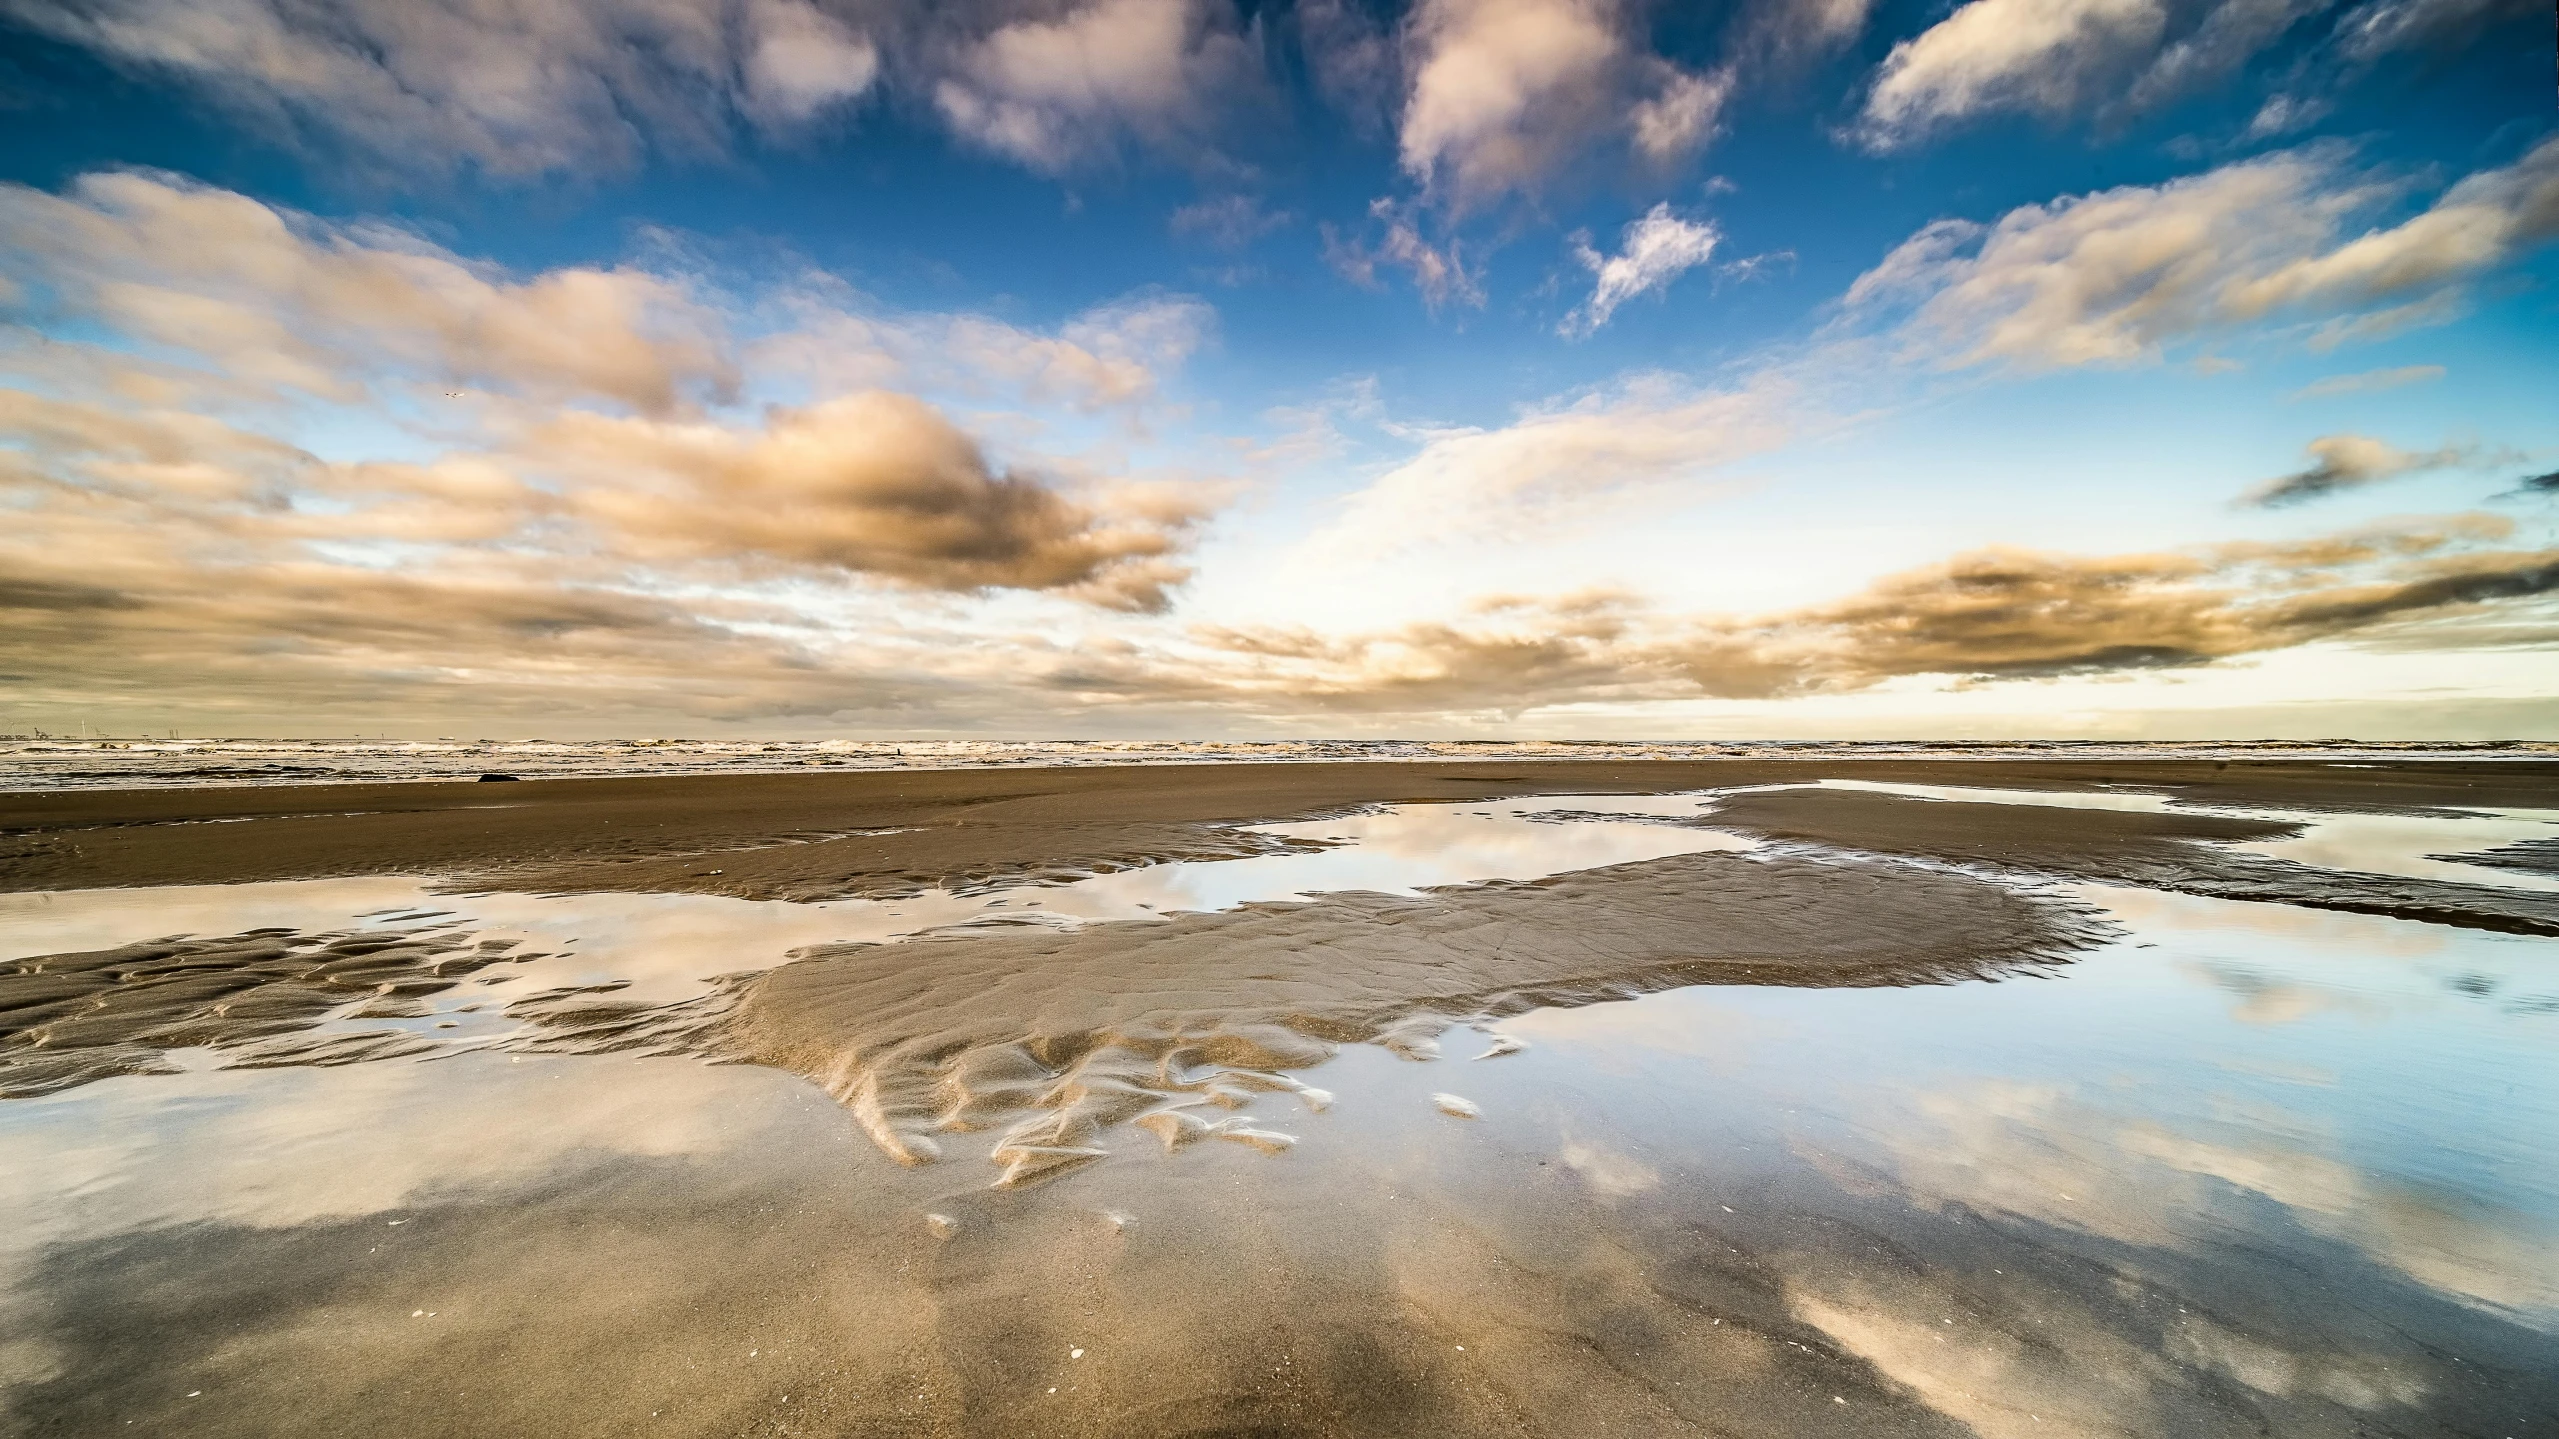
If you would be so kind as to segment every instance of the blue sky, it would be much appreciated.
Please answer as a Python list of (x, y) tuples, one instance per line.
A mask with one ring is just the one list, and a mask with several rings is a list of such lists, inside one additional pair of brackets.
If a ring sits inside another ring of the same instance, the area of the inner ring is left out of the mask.
[(0, 297), (10, 309), (0, 475), (17, 522), (0, 542), (1, 726), (524, 733), (2500, 736), (2559, 732), (2554, 666), (2559, 446), (2559, 146), (2546, 15), (2509, 0), (1750, 0), (1728, 7), (1548, 0), (1241, 6), (1218, 0), (331, 0), (0, 0)]

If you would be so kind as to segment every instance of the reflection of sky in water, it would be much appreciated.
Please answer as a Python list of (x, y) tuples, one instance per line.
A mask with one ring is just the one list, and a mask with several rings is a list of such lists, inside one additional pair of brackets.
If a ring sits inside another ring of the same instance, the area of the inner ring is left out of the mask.
[(1765, 786), (1770, 789), (1815, 788), (1863, 791), (1927, 800), (2156, 813), (2234, 814), (2290, 820), (2307, 826), (2296, 839), (2229, 845), (2234, 848), (2321, 868), (2495, 886), (2540, 892), (2559, 892), (2559, 879), (2433, 858), (2443, 854), (2474, 853), (2527, 840), (2559, 837), (2559, 811), (2478, 807), (2471, 817), (2441, 817), (2174, 805), (2166, 795), (2133, 791), (2040, 791), (1835, 779), (1824, 779), (1805, 785)]
[(2299, 1247), (2293, 1231), (2344, 1244), (2446, 1296), (2559, 1330), (2559, 1175), (2548, 1162), (2548, 1136), (2559, 1131), (2559, 957), (2550, 942), (2378, 919), (2138, 892), (2093, 890), (2135, 933), (2048, 981), (1864, 991), (1698, 988), (1506, 1021), (1502, 1029), (1579, 1062), (1615, 1071), (1667, 1151), (1783, 1113), (1789, 1143), (1872, 1165), (1924, 1204), (1957, 1203), (2144, 1245)]
[[(2353, 1282), (2356, 1263), (2476, 1313), (2559, 1332), (2559, 1178), (2547, 1150), (2559, 1126), (2559, 944), (2346, 914), (2092, 887), (2129, 934), (2049, 978), (1863, 991), (1706, 986), (1502, 1021), (1530, 1050), (1477, 1064), (1472, 1036), (1451, 1035), (1446, 1062), (1419, 1066), (1354, 1049), (1321, 1081), (1341, 1094), (1334, 1112), (1292, 1118), (1306, 1143), (1257, 1174), (1276, 1197), (1357, 1182), (1359, 1155), (1456, 1157), (1498, 1135), (1575, 1177), (1589, 1231), (1678, 1204), (1747, 1227), (1753, 1197), (1780, 1213), (1757, 1257), (1785, 1276), (1795, 1316), (1983, 1435), (2138, 1432), (2119, 1393), (2091, 1380), (2076, 1396), (2051, 1376), (2149, 1374), (2147, 1353), (2109, 1372), (2031, 1288), (2015, 1311), (2070, 1358), (2034, 1369), (1938, 1332), (1978, 1296), (1957, 1245), (1980, 1217), (2097, 1246), (2098, 1273), (2192, 1297), (2196, 1267), (2305, 1315), (2280, 1353), (2195, 1320), (2174, 1339), (2264, 1392), (2322, 1392), (2376, 1416), (2442, 1378), (2406, 1379), (2414, 1351), (2456, 1353), (2438, 1321)], [(956, 1166), (889, 1171), (820, 1091), (782, 1072), (617, 1056), (534, 1057), (483, 1052), (440, 1062), (134, 1077), (0, 1107), (1, 1322), (30, 1294), (44, 1253), (83, 1239), (221, 1225), (285, 1231), (357, 1220), (408, 1236), (411, 1212), (444, 1203), (534, 1202), (579, 1166), (700, 1160), (699, 1174), (749, 1175), (815, 1155), (857, 1204), (904, 1222), (924, 1185), (978, 1186)], [(1059, 886), (805, 906), (687, 895), (437, 896), (398, 878), (0, 898), (10, 953), (99, 947), (157, 934), (410, 923), (426, 909), (566, 955), (496, 970), (507, 982), (440, 995), (447, 1007), (570, 983), (632, 979), (636, 996), (680, 998), (708, 975), (768, 966), (795, 948), (1015, 915), (1059, 923), (1215, 908), (1303, 893), (1525, 877), (1740, 843), (1718, 833), (1639, 821), (1531, 821), (1549, 810), (1686, 818), (1712, 800), (1672, 795), (1415, 806), (1271, 829), (1346, 844), (1320, 853), (1153, 867)], [(2547, 826), (2512, 813), (2489, 821), (2324, 816), (2293, 858), (2382, 870), (2426, 851), (2476, 850)], [(1922, 1229), (1920, 1262), (1790, 1224), (1889, 1203)], [(2403, 1349), (2322, 1348), (2320, 1303), (2370, 1306)], [(722, 1283), (780, 1282), (718, 1244), (689, 1259)], [(1443, 1088), (1482, 1104), (1481, 1121), (1448, 1120), (1427, 1099)], [(1131, 1187), (1156, 1182), (1152, 1157), (1095, 1173)], [(1996, 1283), (2020, 1283), (2014, 1246), (1979, 1259)], [(1355, 1230), (1388, 1198), (1336, 1192)], [(1509, 1198), (1500, 1178), (1471, 1199), (1482, 1219)], [(2141, 1333), (2125, 1298), (2098, 1335)], [(2157, 808), (2154, 796), (2112, 795), (2110, 807)], [(2518, 877), (2463, 866), (2467, 880), (2512, 884)]]
[[(884, 941), (946, 926), (999, 919), (1065, 923), (1124, 920), (1343, 890), (1406, 892), (1429, 886), (1516, 879), (1697, 851), (1751, 847), (1732, 835), (1631, 820), (1536, 821), (1527, 817), (1553, 810), (1664, 816), (1694, 816), (1702, 805), (1697, 796), (1563, 796), (1463, 805), (1409, 805), (1322, 821), (1266, 826), (1271, 833), (1341, 844), (1316, 853), (1154, 865), (1068, 883), (963, 895), (937, 890), (887, 901), (761, 902), (692, 894), (437, 894), (416, 878), (366, 878), (0, 895), (0, 953), (13, 956), (93, 950), (167, 935), (222, 935), (270, 925), (317, 932), (361, 925), (410, 927), (434, 913), (484, 939), (514, 939), (548, 957), (484, 972), (483, 981), (437, 997), (438, 1015), (415, 1021), (365, 1021), (362, 1027), (397, 1025), (432, 1033), (461, 1006), (564, 986), (627, 982), (626, 999), (681, 1000), (715, 975), (766, 968), (810, 944)], [(463, 1033), (483, 1038), (496, 1027), (494, 1015), (461, 1018)]]

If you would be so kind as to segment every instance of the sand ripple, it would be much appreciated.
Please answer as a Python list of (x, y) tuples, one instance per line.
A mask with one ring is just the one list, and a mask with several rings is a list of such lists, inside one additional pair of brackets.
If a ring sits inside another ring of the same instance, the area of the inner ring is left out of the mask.
[(938, 1160), (950, 1135), (999, 1128), (997, 1186), (1030, 1184), (1105, 1158), (1113, 1130), (1135, 1124), (1173, 1150), (1214, 1137), (1278, 1152), (1294, 1140), (1242, 1113), (1263, 1096), (1295, 1094), (1306, 1111), (1331, 1101), (1289, 1073), (1323, 1063), (1339, 1044), (1373, 1042), (1417, 1063), (1438, 1059), (1442, 1031), (1546, 1005), (1590, 1003), (1685, 984), (1891, 985), (1994, 976), (2066, 957), (2100, 933), (2091, 912), (2068, 902), (1960, 874), (1899, 864), (1705, 853), (1409, 896), (1356, 894), (1068, 932), (1026, 931), (823, 949), (745, 983), (716, 1047), (730, 1056), (804, 1073), (845, 1103), (880, 1150), (906, 1165)]

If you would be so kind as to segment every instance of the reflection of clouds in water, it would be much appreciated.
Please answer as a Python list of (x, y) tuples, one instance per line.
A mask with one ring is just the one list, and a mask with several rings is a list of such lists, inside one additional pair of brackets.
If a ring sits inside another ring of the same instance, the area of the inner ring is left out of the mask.
[[(380, 1216), (457, 1199), (481, 1200), (532, 1186), (585, 1159), (711, 1155), (753, 1145), (789, 1114), (774, 1101), (796, 1083), (767, 1071), (707, 1067), (687, 1061), (609, 1057), (568, 1060), (467, 1056), (445, 1063), (217, 1072), (104, 1081), (62, 1095), (10, 1101), (0, 1120), (0, 1235), (0, 1417), (9, 1415), (18, 1386), (38, 1385), (62, 1370), (63, 1351), (51, 1336), (30, 1329), (31, 1310), (47, 1297), (29, 1277), (46, 1253), (88, 1241), (199, 1225), (275, 1231)], [(303, 1339), (304, 1354), (345, 1342), (334, 1320)]]
[(580, 1155), (658, 1157), (711, 1154), (753, 1140), (753, 1114), (773, 1114), (772, 1100), (799, 1085), (773, 1072), (663, 1059), (465, 1056), (445, 1063), (212, 1072), (105, 1081), (57, 1096), (11, 1102), (0, 1136), (0, 1211), (27, 1217), (0, 1239), (0, 1254), (159, 1225), (213, 1222), (272, 1229), (381, 1213), (461, 1195), (483, 1195), (532, 1183)]
[(2326, 869), (2385, 874), (2540, 892), (2559, 892), (2559, 879), (2489, 866), (2467, 864), (2431, 856), (2475, 852), (2559, 834), (2550, 811), (2506, 810), (2471, 819), (2397, 815), (2324, 815), (2315, 817), (2308, 832), (2297, 839), (2242, 843), (2233, 847)]
[(525, 989), (627, 980), (625, 999), (661, 1002), (691, 997), (712, 976), (772, 967), (809, 945), (884, 941), (988, 918), (1039, 918), (1057, 922), (1140, 921), (1179, 910), (1220, 910), (1248, 902), (1343, 890), (1401, 891), (1498, 879), (1521, 879), (1686, 853), (1753, 848), (1753, 842), (1717, 832), (1623, 820), (1533, 821), (1526, 816), (1552, 811), (1671, 816), (1696, 814), (1698, 796), (1555, 796), (1474, 805), (1412, 804), (1330, 820), (1257, 827), (1278, 835), (1349, 842), (1321, 852), (1153, 865), (1072, 881), (961, 895), (938, 889), (896, 899), (801, 903), (673, 893), (434, 893), (425, 877), (377, 877), (0, 895), (0, 918), (9, 930), (6, 957), (97, 950), (167, 935), (226, 935), (268, 926), (315, 932), (383, 924), (386, 916), (430, 911), (451, 916), (481, 938), (520, 940), (528, 950), (575, 949), (501, 972)]
[(1925, 800), (2154, 813), (2240, 814), (2298, 821), (2306, 830), (2294, 839), (2237, 843), (2230, 847), (2325, 869), (2381, 874), (2545, 892), (2559, 892), (2559, 879), (2435, 858), (2439, 854), (2471, 853), (2559, 833), (2559, 811), (2487, 807), (2460, 817), (2289, 810), (2251, 806), (2175, 806), (2167, 795), (2137, 792), (2076, 790), (2040, 791), (1825, 779), (1809, 787), (1872, 792)]
[(2341, 1080), (2336, 1071), (2326, 1068), (2244, 1056), (2233, 1056), (2213, 1060), (2215, 1067), (2236, 1074), (2271, 1080), (2281, 1083), (2314, 1088), (2335, 1088)]
[(2280, 1026), (2323, 1014), (2338, 1013), (2370, 1020), (2386, 1019), (2389, 1011), (2370, 997), (2338, 989), (2285, 979), (2275, 979), (2236, 966), (2206, 962), (2181, 962), (2177, 970), (2232, 996), (2231, 1017), (2249, 1025)]
[(1784, 1018), (1750, 1014), (1703, 999), (1712, 989), (1670, 991), (1682, 1002), (1658, 1003), (1661, 997), (1538, 1010), (1504, 1019), (1503, 1029), (1533, 1043), (1555, 1045), (1570, 1052), (1575, 1060), (1607, 1072), (1624, 1072), (1633, 1050), (1708, 1060), (1720, 1068), (1736, 1067), (1749, 1058), (1757, 1046), (1798, 1032), (1798, 1026)]
[(2414, 958), (2437, 955), (2476, 938), (2442, 927), (2375, 916), (2273, 903), (2246, 903), (2167, 892), (2115, 886), (2079, 885), (2068, 888), (2104, 908), (2148, 939), (2241, 935), (2308, 945), (2347, 946), (2360, 956)]
[(2003, 1314), (1995, 1324), (1977, 1319), (1966, 1302), (1942, 1292), (1927, 1275), (1835, 1274), (1796, 1279), (1790, 1286), (1790, 1310), (1937, 1411), (1966, 1424), (1984, 1439), (2021, 1439), (2025, 1436), (2120, 1436), (2125, 1439), (2166, 1432), (2152, 1403), (2155, 1394), (2177, 1389), (2174, 1370), (2096, 1322), (2049, 1324), (2049, 1315), (2038, 1315), (2032, 1340), (2009, 1331), (2016, 1319)]
[(1827, 778), (1812, 782), (1811, 787), (1861, 791), (1932, 800), (2147, 813), (2164, 813), (2173, 809), (2168, 795), (2121, 790), (2028, 790), (1985, 787), (1965, 787)]
[(2229, 1204), (2234, 1191), (2255, 1194), (2283, 1206), (2304, 1229), (2351, 1246), (2375, 1262), (2453, 1299), (2546, 1327), (2559, 1317), (2559, 1228), (2547, 1219), (2371, 1174), (2332, 1157), (2245, 1132), (2235, 1144), (2179, 1132), (2157, 1117), (2128, 1119), (2082, 1102), (2071, 1085), (1994, 1081), (1918, 1096), (1913, 1123), (1875, 1125), (1908, 1191), (1924, 1203), (1961, 1203), (2137, 1244), (2177, 1249), (2255, 1226)]
[(2281, 1341), (2249, 1333), (2172, 1302), (2131, 1276), (2118, 1276), (2106, 1305), (2027, 1272), (1957, 1274), (1942, 1270), (1847, 1265), (1831, 1255), (1797, 1259), (1787, 1280), (1791, 1311), (1935, 1409), (1988, 1439), (2217, 1433), (2268, 1427), (2236, 1414), (2193, 1371), (2222, 1376), (2272, 1400), (2321, 1400), (2359, 1411), (2414, 1405), (2426, 1396), (2428, 1386), (2382, 1357), (2333, 1349), (2305, 1335)]
[(1656, 1169), (1630, 1156), (1604, 1146), (1568, 1139), (1561, 1147), (1560, 1156), (1566, 1166), (1582, 1176), (1594, 1191), (1605, 1195), (1623, 1197), (1657, 1189), (1662, 1178)]
[(1156, 909), (1214, 910), (1255, 899), (1358, 890), (1393, 892), (1497, 879), (1517, 880), (1689, 853), (1753, 848), (1755, 842), (1722, 833), (1628, 820), (1586, 819), (1541, 822), (1527, 816), (1560, 811), (1687, 817), (1701, 808), (1697, 796), (1559, 796), (1467, 805), (1417, 804), (1329, 820), (1254, 827), (1295, 839), (1349, 841), (1328, 851), (1235, 861), (1178, 863), (1098, 877), (1081, 885), (1125, 902), (1147, 901)]

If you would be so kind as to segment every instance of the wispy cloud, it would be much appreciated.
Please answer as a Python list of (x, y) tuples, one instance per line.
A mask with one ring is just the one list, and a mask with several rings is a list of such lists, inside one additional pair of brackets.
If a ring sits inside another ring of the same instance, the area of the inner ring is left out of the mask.
[(2420, 365), (2384, 369), (2326, 377), (2294, 391), (2290, 398), (2297, 400), (2314, 399), (2384, 390), (2431, 382), (2443, 378), (2447, 371), (2442, 365)]
[(0, 0), (0, 15), (137, 72), (186, 81), (288, 142), (306, 137), (380, 175), (463, 170), (507, 180), (561, 179), (630, 171), (653, 156), (697, 161), (730, 155), (747, 135), (787, 139), (846, 117), (885, 92), (930, 114), (972, 145), (1049, 174), (1108, 157), (1129, 142), (1181, 158), (1204, 154), (1222, 113), (1263, 85), (1262, 63), (1226, 0), (1078, 0), (1056, 5), (915, 5), (903, 0), (513, 0), (504, 4), (420, 4), (399, 0)]
[(1919, 36), (1897, 43), (1876, 73), (1865, 102), (1860, 134), (1871, 148), (1892, 150), (1954, 122), (1999, 109), (2062, 114), (2081, 106), (2099, 85), (2157, 46), (2168, 19), (2160, 0), (1974, 0)]
[(1576, 242), (1576, 258), (1594, 274), (1595, 286), (1592, 295), (1565, 319), (1560, 333), (1586, 336), (1606, 324), (1617, 308), (1628, 300), (1647, 293), (1661, 294), (1682, 274), (1709, 261), (1723, 236), (1710, 221), (1679, 217), (1665, 201), (1625, 227), (1619, 252), (1603, 256), (1584, 238)]
[(1956, 364), (2000, 363), (2036, 367), (2148, 361), (2179, 341), (2270, 323), (2322, 322), (2310, 341), (2320, 346), (2458, 314), (2464, 284), (2559, 236), (2559, 139), (2544, 140), (2514, 164), (2467, 176), (2413, 217), (2348, 237), (2348, 225), (2383, 208), (2397, 187), (2350, 168), (2337, 147), (2316, 147), (2245, 161), (2157, 186), (2130, 186), (2018, 208), (1989, 226), (1953, 219), (1928, 226), (1855, 282), (1845, 300), (1853, 314), (1909, 307), (1905, 337)]
[(280, 134), (305, 125), (374, 165), (400, 169), (469, 166), (494, 176), (524, 178), (630, 167), (649, 149), (695, 159), (725, 151), (740, 123), (768, 130), (801, 125), (861, 100), (875, 85), (883, 60), (868, 9), (800, 0), (684, 0), (664, 4), (538, 0), (500, 6), (419, 5), (400, 0), (245, 0), (210, 6), (182, 0), (9, 0), (0, 10), (22, 25), (92, 50), (128, 69), (186, 79)]
[(2265, 509), (2297, 505), (2414, 473), (2468, 463), (2476, 458), (2476, 451), (2465, 447), (2447, 447), (2421, 452), (2406, 451), (2365, 435), (2341, 434), (2316, 438), (2305, 447), (2313, 462), (2305, 468), (2264, 482), (2241, 496), (2241, 504)]
[[(2199, 6), (2164, 0), (1971, 0), (1920, 34), (1897, 43), (1870, 79), (1854, 136), (1877, 152), (1906, 148), (1991, 114), (2020, 112), (2057, 120), (2086, 115), (2117, 123), (2224, 79), (2334, 5), (2334, 0), (2224, 0)], [(2285, 134), (2325, 113), (2333, 104), (2323, 93), (2384, 55), (2422, 45), (2446, 50), (2468, 42), (2498, 22), (2529, 12), (2522, 0), (2368, 0), (2338, 19), (2331, 33), (2293, 66), (2294, 89), (2271, 96), (2246, 132), (2255, 140)]]
[(1434, 311), (1454, 303), (1481, 309), (1487, 299), (1479, 278), (1467, 265), (1462, 241), (1452, 236), (1444, 245), (1434, 245), (1423, 236), (1414, 206), (1398, 205), (1391, 197), (1383, 197), (1371, 203), (1371, 217), (1383, 226), (1383, 236), (1372, 245), (1342, 234), (1328, 223), (1321, 230), (1325, 260), (1338, 274), (1364, 288), (1381, 288), (1378, 271), (1383, 266), (1405, 270), (1427, 306)]
[(1175, 209), (1167, 223), (1173, 234), (1225, 250), (1241, 250), (1264, 236), (1291, 225), (1297, 217), (1286, 211), (1272, 211), (1254, 196), (1237, 194), (1207, 199)]

